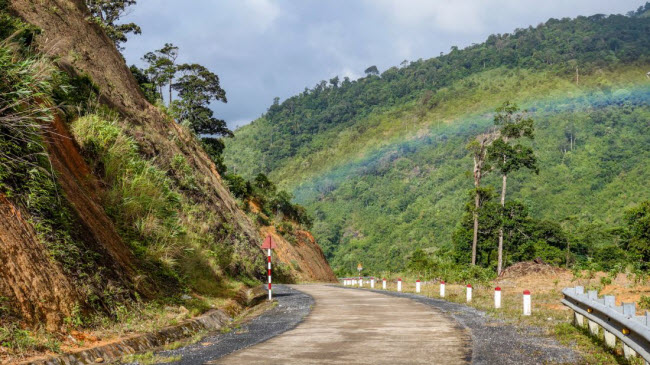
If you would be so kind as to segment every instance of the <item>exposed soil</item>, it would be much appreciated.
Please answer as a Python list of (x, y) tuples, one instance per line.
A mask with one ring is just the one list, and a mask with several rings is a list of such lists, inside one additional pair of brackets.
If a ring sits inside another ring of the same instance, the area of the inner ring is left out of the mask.
[(59, 183), (65, 194), (67, 200), (75, 211), (79, 223), (80, 237), (83, 238), (88, 247), (104, 256), (103, 264), (112, 270), (112, 277), (130, 281), (137, 275), (134, 268), (135, 258), (118, 233), (111, 220), (106, 214), (101, 204), (102, 189), (98, 180), (93, 174), (81, 155), (78, 147), (61, 119), (57, 116), (52, 124), (52, 129), (46, 133), (46, 140), (51, 163), (56, 173)]
[(18, 209), (2, 195), (0, 195), (0, 249), (0, 295), (12, 299), (14, 309), (22, 315), (23, 319), (29, 322), (43, 322), (50, 331), (58, 330), (66, 316), (70, 316), (79, 296), (73, 285), (66, 277), (60, 265), (50, 258), (45, 248), (38, 238), (32, 226)]
[(337, 280), (322, 251), (311, 234), (303, 230), (295, 230), (288, 239), (278, 233), (273, 226), (261, 227), (262, 237), (271, 234), (278, 247), (273, 251), (278, 259), (291, 267), (294, 275), (300, 281), (317, 282), (334, 282)]

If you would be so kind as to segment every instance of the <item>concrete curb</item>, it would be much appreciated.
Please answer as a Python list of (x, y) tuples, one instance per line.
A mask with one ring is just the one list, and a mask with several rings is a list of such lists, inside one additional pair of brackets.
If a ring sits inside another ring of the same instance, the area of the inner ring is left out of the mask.
[(20, 363), (20, 365), (63, 365), (96, 364), (98, 359), (101, 359), (103, 363), (114, 361), (126, 355), (132, 354), (168, 344), (188, 337), (202, 330), (207, 330), (211, 331), (220, 329), (223, 325), (231, 321), (230, 317), (220, 310), (213, 310), (199, 317), (188, 320), (178, 325), (164, 328), (155, 332), (132, 336), (104, 345), (93, 348), (76, 351), (66, 354), (38, 360), (32, 360)]
[[(81, 365), (113, 362), (125, 356), (157, 348), (189, 337), (201, 331), (216, 331), (233, 320), (223, 310), (212, 310), (195, 318), (186, 320), (177, 325), (165, 327), (154, 332), (135, 335), (119, 339), (107, 344), (92, 348), (79, 350), (65, 354), (44, 358), (27, 360), (17, 365)], [(244, 306), (251, 307), (261, 303), (266, 297), (266, 291), (259, 287), (240, 292), (234, 299)]]

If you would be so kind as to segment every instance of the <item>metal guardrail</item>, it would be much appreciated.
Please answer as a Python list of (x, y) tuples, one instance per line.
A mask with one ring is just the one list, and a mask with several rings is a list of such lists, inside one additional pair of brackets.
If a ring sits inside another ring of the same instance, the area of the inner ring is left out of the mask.
[(646, 364), (650, 363), (650, 311), (642, 316), (636, 316), (636, 303), (624, 303), (617, 307), (615, 296), (607, 295), (599, 298), (597, 290), (591, 290), (585, 293), (584, 287), (578, 286), (574, 288), (565, 288), (562, 292), (564, 296), (562, 303), (574, 311), (577, 324), (583, 326), (583, 318), (587, 318), (590, 331), (597, 336), (599, 327), (605, 331), (605, 340), (608, 346), (615, 347), (615, 340), (612, 335), (619, 339), (624, 344), (624, 352), (626, 359), (638, 355), (645, 360)]

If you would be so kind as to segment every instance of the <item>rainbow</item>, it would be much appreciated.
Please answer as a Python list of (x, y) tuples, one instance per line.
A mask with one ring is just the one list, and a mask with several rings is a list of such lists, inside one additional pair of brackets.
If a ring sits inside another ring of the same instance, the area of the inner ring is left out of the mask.
[[(366, 174), (378, 168), (383, 163), (417, 152), (424, 147), (432, 147), (446, 143), (449, 136), (464, 136), (468, 139), (473, 135), (481, 133), (493, 123), (491, 117), (493, 110), (486, 109), (480, 112), (458, 116), (452, 123), (443, 123), (429, 127), (427, 133), (409, 134), (396, 137), (380, 147), (368, 149), (362, 157), (346, 161), (308, 178), (291, 189), (296, 201), (301, 204), (306, 204), (336, 189), (341, 181)], [(614, 90), (607, 91), (597, 88), (576, 92), (553, 95), (519, 103), (521, 107), (526, 109), (537, 118), (544, 118), (555, 114), (596, 109), (608, 106), (629, 104), (636, 105), (650, 105), (650, 82), (644, 79), (644, 82), (619, 86)]]

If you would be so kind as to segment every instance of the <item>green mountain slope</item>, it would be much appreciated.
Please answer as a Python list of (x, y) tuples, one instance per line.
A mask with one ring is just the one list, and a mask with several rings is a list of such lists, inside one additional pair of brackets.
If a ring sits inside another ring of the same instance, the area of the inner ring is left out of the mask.
[[(621, 223), (624, 209), (650, 196), (645, 186), (650, 174), (645, 167), (650, 161), (650, 106), (650, 81), (645, 75), (650, 69), (650, 19), (642, 16), (650, 8), (649, 4), (628, 16), (593, 16), (549, 21), (534, 28), (516, 30), (513, 34), (490, 36), (486, 42), (428, 60), (421, 60), (355, 81), (332, 79), (270, 108), (263, 117), (237, 131), (235, 138), (227, 143), (225, 160), (229, 168), (248, 178), (263, 171), (295, 194), (297, 200), (315, 216), (315, 235), (334, 267), (343, 272), (353, 270), (359, 260), (372, 270), (403, 270), (406, 258), (414, 249), (449, 247), (473, 184), (468, 175), (472, 165), (464, 145), (491, 125), (494, 108), (509, 99), (530, 110), (536, 123), (537, 135), (533, 145), (540, 161), (540, 175), (513, 174), (508, 197), (524, 202), (533, 217), (559, 222), (581, 245), (599, 247), (613, 244), (610, 235), (589, 234), (585, 232), (605, 232)], [(483, 184), (498, 186), (497, 176), (490, 175)]]

